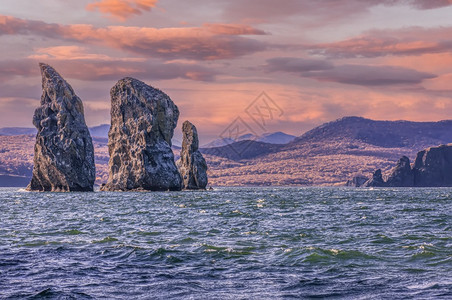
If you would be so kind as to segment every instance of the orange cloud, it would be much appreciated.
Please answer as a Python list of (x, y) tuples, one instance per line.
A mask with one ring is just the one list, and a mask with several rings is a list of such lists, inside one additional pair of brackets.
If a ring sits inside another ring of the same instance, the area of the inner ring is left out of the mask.
[(450, 72), (452, 64), (452, 53), (433, 53), (431, 54), (426, 54), (414, 56), (390, 56), (378, 59), (378, 63), (387, 64), (395, 66), (399, 66), (409, 68), (416, 68), (416, 70), (424, 72), (429, 72), (439, 74), (446, 72)]
[(50, 24), (46, 22), (25, 20), (7, 16), (0, 16), (0, 35), (12, 35), (17, 34), (36, 35), (74, 41), (89, 44), (98, 44), (149, 57), (158, 57), (168, 59), (212, 60), (234, 58), (266, 49), (267, 44), (253, 39), (243, 37), (240, 35), (261, 34), (264, 32), (246, 25), (232, 24), (210, 24), (200, 27), (170, 28), (161, 28), (114, 26), (100, 28), (85, 24), (69, 25)]
[(260, 30), (255, 28), (251, 26), (235, 24), (217, 24), (207, 23), (203, 25), (203, 26), (211, 32), (215, 34), (230, 35), (266, 35), (265, 31)]
[(102, 0), (97, 2), (88, 4), (86, 7), (87, 10), (93, 11), (97, 10), (104, 14), (110, 15), (113, 17), (123, 21), (135, 15), (140, 15), (144, 11), (150, 11), (156, 4), (158, 0)]
[(88, 53), (86, 48), (78, 46), (70, 45), (72, 46), (59, 46), (53, 47), (39, 48), (35, 50), (36, 54), (31, 55), (27, 58), (41, 60), (55, 59), (58, 60), (86, 60), (109, 61), (130, 61), (141, 62), (146, 60), (143, 58), (113, 58), (107, 55), (101, 54)]
[(360, 36), (337, 42), (312, 45), (307, 47), (312, 54), (318, 54), (334, 58), (353, 58), (360, 57), (371, 58), (392, 55), (400, 56), (413, 55), (420, 55), (430, 53), (440, 53), (451, 52), (452, 42), (451, 36), (452, 32), (452, 27), (431, 28), (427, 29), (418, 27), (412, 27), (396, 30), (372, 30)]
[(452, 73), (447, 73), (449, 74), (444, 74), (440, 76), (437, 78), (432, 79), (425, 82), (423, 84), (424, 87), (430, 90), (444, 91), (448, 91), (448, 92), (452, 91), (451, 81), (452, 83)]

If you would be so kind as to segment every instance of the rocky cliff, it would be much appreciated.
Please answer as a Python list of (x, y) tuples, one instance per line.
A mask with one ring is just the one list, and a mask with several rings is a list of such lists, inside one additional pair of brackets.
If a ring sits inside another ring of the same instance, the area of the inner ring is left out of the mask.
[(77, 97), (72, 88), (53, 68), (45, 64), (40, 64), (43, 92), (40, 105), (36, 110), (33, 117), (33, 123), (38, 131), (34, 151), (34, 166), (31, 181), (27, 189), (34, 191), (92, 191), (95, 179), (94, 150), (90, 134), (85, 122), (82, 101)]
[(109, 140), (108, 145), (110, 157), (108, 168), (110, 173), (108, 181), (101, 190), (115, 191), (138, 190), (181, 190), (181, 178), (174, 161), (174, 157), (171, 147), (171, 141), (179, 116), (179, 109), (166, 94), (136, 79), (130, 78), (123, 78), (111, 90), (111, 126), (109, 132)]
[(208, 183), (207, 172), (207, 163), (198, 149), (199, 145), (197, 130), (195, 126), (188, 121), (184, 121), (182, 129), (183, 135), (182, 150), (181, 148), (180, 158), (177, 163), (182, 179), (183, 187), (185, 189), (205, 189)]
[(411, 167), (409, 157), (403, 156), (397, 163), (397, 165), (392, 169), (390, 174), (385, 184), (390, 187), (409, 187), (414, 186), (414, 173)]
[(414, 186), (425, 187), (429, 187), (452, 186), (452, 143), (447, 145), (443, 145), (436, 147), (431, 147), (421, 151), (417, 154), (413, 168), (414, 178)]
[(370, 187), (382, 187), (386, 186), (386, 184), (383, 178), (381, 169), (377, 169), (369, 180), (363, 184), (363, 186)]
[[(370, 180), (364, 185), (376, 187), (380, 186), (397, 187), (445, 187), (452, 186), (452, 144), (431, 147), (418, 152), (414, 165), (411, 168), (409, 157), (403, 156), (392, 170), (386, 182), (383, 178), (376, 180)], [(381, 177), (381, 170), (377, 170), (376, 173), (379, 171)], [(382, 179), (384, 183), (380, 183)]]

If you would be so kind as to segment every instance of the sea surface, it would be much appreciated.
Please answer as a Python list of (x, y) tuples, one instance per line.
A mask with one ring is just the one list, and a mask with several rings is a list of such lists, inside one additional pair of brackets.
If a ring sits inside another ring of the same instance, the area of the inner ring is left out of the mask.
[(357, 299), (452, 299), (452, 188), (363, 189), (345, 188), (310, 188), (219, 188), (212, 191), (180, 192), (118, 193), (101, 192), (89, 193), (32, 193), (17, 189), (0, 189), (0, 298), (13, 299), (267, 299), (300, 298)]

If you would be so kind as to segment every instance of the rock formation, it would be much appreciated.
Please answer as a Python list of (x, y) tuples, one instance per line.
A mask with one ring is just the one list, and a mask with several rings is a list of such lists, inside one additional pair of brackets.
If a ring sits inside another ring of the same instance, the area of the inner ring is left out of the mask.
[(386, 182), (387, 186), (392, 187), (410, 187), (414, 186), (414, 173), (411, 167), (409, 157), (403, 156), (398, 162), (396, 166), (392, 170)]
[(447, 187), (452, 186), (452, 144), (431, 147), (421, 151), (418, 153), (413, 167), (411, 168), (408, 157), (404, 156), (399, 160), (396, 166), (391, 172), (386, 183), (382, 178), (380, 169), (375, 172), (373, 178), (366, 183), (365, 186), (372, 186), (376, 187), (380, 186), (399, 187)]
[(184, 121), (182, 129), (183, 135), (182, 150), (181, 148), (180, 158), (177, 163), (178, 168), (182, 178), (183, 188), (186, 189), (205, 189), (208, 183), (207, 172), (207, 165), (205, 160), (199, 150), (198, 151), (199, 145), (198, 136), (196, 127), (188, 121)]
[(40, 106), (36, 110), (33, 117), (33, 123), (38, 130), (34, 152), (34, 165), (32, 179), (27, 189), (33, 191), (92, 191), (95, 179), (94, 149), (89, 131), (85, 123), (82, 101), (77, 97), (72, 88), (52, 67), (41, 63), (42, 85), (43, 92)]
[(363, 185), (366, 187), (383, 187), (387, 185), (383, 179), (381, 169), (379, 169), (375, 171), (371, 179), (370, 179)]
[(418, 152), (413, 168), (414, 176), (414, 185), (420, 187), (441, 187), (452, 186), (452, 143), (447, 145), (443, 145), (436, 147), (431, 147)]
[(179, 116), (179, 109), (166, 94), (136, 79), (130, 78), (123, 78), (111, 90), (111, 127), (109, 131), (109, 140), (108, 144), (110, 157), (109, 164), (109, 177), (108, 182), (100, 188), (105, 191), (152, 190), (181, 190), (181, 178), (174, 161), (174, 157), (171, 147), (171, 141)]
[(362, 175), (357, 175), (352, 178), (352, 179), (347, 181), (346, 186), (354, 187), (358, 187), (362, 186), (367, 182), (369, 178)]

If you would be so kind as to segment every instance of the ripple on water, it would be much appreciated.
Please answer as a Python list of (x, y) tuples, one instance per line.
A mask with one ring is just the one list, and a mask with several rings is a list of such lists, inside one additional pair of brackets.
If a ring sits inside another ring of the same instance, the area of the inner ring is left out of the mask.
[(417, 298), (424, 299), (447, 298), (451, 291), (452, 274), (451, 231), (452, 189), (362, 189), (328, 188), (220, 188), (213, 191), (188, 193), (30, 193), (12, 189), (0, 189), (0, 297), (39, 299), (97, 299), (193, 298), (217, 299), (230, 298), (359, 298)]

